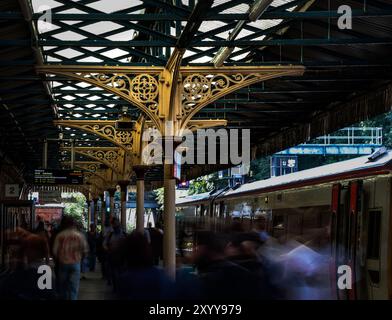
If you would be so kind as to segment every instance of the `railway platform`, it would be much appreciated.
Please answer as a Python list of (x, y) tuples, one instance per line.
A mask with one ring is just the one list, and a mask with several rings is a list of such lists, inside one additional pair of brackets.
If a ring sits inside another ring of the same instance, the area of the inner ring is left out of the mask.
[(239, 295), (246, 300), (392, 300), (392, 198), (392, 112), (392, 2), (388, 0), (96, 0), (1, 0), (0, 5), (0, 299), (29, 300), (164, 300), (231, 299)]

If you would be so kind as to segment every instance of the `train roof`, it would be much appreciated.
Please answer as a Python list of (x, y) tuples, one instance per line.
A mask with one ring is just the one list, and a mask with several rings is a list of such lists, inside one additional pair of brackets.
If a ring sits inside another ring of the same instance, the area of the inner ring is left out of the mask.
[(218, 195), (224, 190), (222, 189), (220, 190), (214, 191), (197, 194), (191, 195), (185, 197), (177, 198), (176, 201), (176, 205), (187, 204), (189, 204), (195, 202), (201, 202), (207, 200), (211, 197)]
[(49, 203), (47, 204), (37, 204), (36, 203), (35, 208), (65, 208), (65, 204), (61, 203)]
[[(392, 156), (392, 150), (387, 150), (381, 155), (373, 160), (369, 160), (370, 156), (364, 156), (318, 167), (268, 179), (245, 184), (235, 189), (230, 189), (218, 195), (217, 198), (229, 198), (237, 196), (245, 196), (259, 191), (269, 192), (297, 187), (313, 185), (328, 182), (353, 178), (359, 178), (372, 175), (387, 174), (391, 172)], [(188, 205), (194, 203), (201, 202), (208, 199), (209, 193), (201, 194), (177, 199), (176, 206), (187, 204)]]

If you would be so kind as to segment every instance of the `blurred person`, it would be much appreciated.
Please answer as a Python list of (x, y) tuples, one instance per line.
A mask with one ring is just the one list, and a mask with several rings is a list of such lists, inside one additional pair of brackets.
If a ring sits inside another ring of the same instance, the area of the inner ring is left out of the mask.
[(329, 272), (329, 253), (321, 254), (324, 249), (316, 251), (309, 246), (312, 242), (317, 241), (316, 237), (312, 237), (312, 239), (308, 241), (299, 238), (288, 241), (286, 245), (287, 249), (287, 252), (281, 256), (281, 262), (284, 268), (284, 282), (287, 286), (288, 295), (288, 299), (299, 300), (321, 300), (330, 299)]
[(59, 263), (57, 257), (54, 255), (53, 251), (55, 240), (60, 233), (60, 232), (64, 230), (64, 219), (62, 218), (59, 223), (54, 225), (54, 229), (52, 231), (52, 235), (49, 241), (49, 246), (50, 254), (53, 260), (55, 276), (56, 280), (56, 287), (58, 288), (60, 287), (59, 282)]
[(228, 260), (239, 265), (249, 271), (253, 280), (253, 289), (254, 299), (268, 300), (283, 299), (284, 295), (283, 291), (271, 281), (271, 276), (268, 262), (257, 254), (257, 250), (264, 244), (257, 232), (247, 232), (245, 233), (235, 234), (226, 248), (226, 255)]
[(48, 253), (46, 257), (46, 263), (49, 264), (49, 258), (50, 252), (49, 247), (50, 239), (49, 234), (46, 229), (44, 221), (40, 219), (37, 227), (34, 231), (34, 233), (46, 241), (48, 248)]
[(121, 226), (120, 221), (116, 218), (112, 218), (112, 230), (108, 233), (106, 238), (104, 240), (103, 247), (105, 251), (106, 255), (106, 264), (107, 270), (106, 268), (108, 284), (113, 285), (113, 289), (116, 290), (117, 283), (116, 279), (119, 267), (118, 256), (115, 254), (121, 242), (121, 240), (125, 238), (125, 234)]
[(24, 228), (18, 227), (14, 230), (16, 231), (10, 230), (5, 230), (5, 243), (6, 253), (8, 256), (8, 267), (10, 271), (15, 271), (20, 269), (24, 269), (26, 265), (26, 261), (24, 241), (27, 237), (32, 234)]
[(145, 236), (148, 243), (151, 244), (151, 239), (150, 228), (144, 228), (144, 236)]
[[(80, 280), (87, 280), (86, 273), (89, 267), (89, 254), (82, 256), (82, 258), (80, 264), (80, 276), (81, 274)], [(88, 249), (89, 248), (88, 243), (88, 232), (86, 232), (82, 223), (82, 222), (79, 221), (77, 224), (77, 229), (84, 237), (87, 244)]]
[(54, 222), (51, 221), (47, 226), (46, 231), (50, 242), (50, 240), (53, 234), (54, 226)]
[(264, 217), (260, 217), (256, 219), (255, 220), (255, 225), (253, 229), (254, 232), (258, 233), (260, 240), (264, 242), (268, 240), (270, 236), (269, 235), (266, 229), (267, 223), (266, 218)]
[(242, 223), (240, 218), (236, 217), (235, 216), (232, 220), (232, 222), (229, 226), (229, 232), (234, 232), (236, 233), (243, 232), (245, 231)]
[(188, 235), (185, 231), (185, 227), (184, 222), (180, 222), (180, 226), (178, 236), (178, 246), (181, 258), (182, 257), (184, 257), (184, 252), (185, 240), (191, 235)]
[(162, 223), (160, 222), (156, 222), (155, 227), (155, 229), (159, 231), (159, 232), (163, 234), (163, 230)]
[(163, 269), (153, 266), (153, 260), (152, 249), (144, 235), (138, 232), (134, 231), (123, 240), (118, 248), (118, 254), (122, 257), (121, 262), (122, 270), (119, 275), (118, 282), (118, 295), (120, 299), (133, 300), (163, 300), (175, 298), (174, 284), (166, 275)]
[(77, 228), (74, 219), (70, 217), (64, 216), (63, 219), (63, 230), (56, 237), (53, 248), (53, 253), (58, 262), (58, 278), (60, 296), (62, 299), (71, 300), (77, 300), (80, 282), (81, 262), (88, 253), (88, 245), (85, 237)]
[(152, 227), (152, 223), (150, 221), (148, 224), (148, 228), (151, 240), (151, 245), (154, 265), (159, 265), (160, 260), (163, 258), (163, 231), (158, 228), (158, 224), (157, 223), (157, 227)]
[(88, 232), (87, 239), (89, 247), (88, 263), (89, 269), (91, 272), (95, 272), (97, 253), (97, 245), (98, 237), (96, 232), (96, 228), (95, 224), (91, 224), (90, 227), (90, 231)]
[(203, 298), (202, 284), (196, 272), (195, 266), (189, 263), (191, 262), (190, 258), (186, 257), (176, 256), (176, 281), (175, 285), (176, 293), (176, 299), (183, 300), (198, 300)]
[(110, 280), (108, 270), (109, 261), (108, 258), (108, 251), (106, 246), (105, 248), (105, 243), (107, 240), (109, 236), (113, 231), (113, 229), (112, 225), (113, 219), (111, 215), (110, 214), (109, 218), (104, 221), (105, 225), (104, 229), (101, 232), (101, 236), (99, 240), (99, 247), (101, 263), (101, 268), (102, 278), (108, 279), (107, 280), (110, 284)]
[(255, 299), (255, 287), (254, 278), (250, 272), (245, 268), (226, 259), (225, 248), (227, 244), (227, 240), (223, 235), (207, 231), (199, 232), (198, 240), (193, 257), (193, 260), (196, 267), (200, 282), (203, 298), (208, 299), (231, 299), (239, 297), (243, 299)]
[(34, 229), (34, 233), (43, 237), (48, 238), (48, 236), (45, 226), (45, 222), (43, 220), (39, 220), (38, 224), (35, 230)]
[(271, 281), (283, 291), (285, 299), (292, 300), (302, 300), (329, 299), (330, 292), (328, 279), (329, 255), (323, 255), (310, 248), (305, 240), (305, 236), (293, 238), (286, 241), (280, 240), (264, 244), (263, 248), (257, 252), (267, 263), (268, 268)]
[[(26, 234), (23, 243), (26, 261), (26, 267), (15, 270), (2, 279), (0, 286), (0, 299), (25, 300), (51, 300), (56, 299), (55, 288), (54, 286), (55, 282), (52, 274), (48, 275), (49, 279), (45, 279), (45, 289), (40, 288), (38, 285), (41, 277), (46, 275), (37, 272), (41, 265), (46, 265), (45, 260), (49, 253), (48, 243), (44, 238), (34, 234)], [(50, 284), (46, 282), (50, 280)]]
[(96, 242), (96, 254), (98, 262), (101, 264), (101, 269), (102, 279), (104, 279), (106, 275), (105, 271), (105, 258), (103, 246), (104, 236), (104, 232), (102, 231), (98, 234)]

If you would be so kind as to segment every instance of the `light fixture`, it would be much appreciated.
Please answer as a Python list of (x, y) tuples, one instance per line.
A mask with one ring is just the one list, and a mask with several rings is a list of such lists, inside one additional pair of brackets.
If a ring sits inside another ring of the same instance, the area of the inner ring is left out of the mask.
[(122, 112), (119, 116), (119, 118), (116, 122), (116, 124), (115, 126), (117, 130), (126, 131), (128, 131), (133, 130), (135, 121), (132, 121), (131, 117), (128, 113), (128, 106), (122, 106), (121, 111)]
[[(269, 7), (273, 0), (255, 0), (253, 4), (248, 11), (248, 18), (252, 21), (256, 21), (265, 11)], [(211, 62), (214, 64), (215, 68), (221, 67), (224, 63), (227, 58), (231, 55), (234, 50), (234, 47), (221, 47)], [(233, 41), (239, 35), (245, 24), (246, 20), (242, 20), (237, 23), (235, 27), (229, 35), (228, 40)]]
[(230, 56), (234, 49), (234, 47), (222, 47), (218, 52), (212, 61), (212, 62), (216, 68), (221, 67), (226, 59)]
[(249, 10), (249, 20), (254, 21), (256, 21), (265, 11), (270, 5), (273, 1), (274, 0), (256, 0)]
[(122, 106), (122, 113), (123, 115), (127, 115), (128, 111), (128, 106)]

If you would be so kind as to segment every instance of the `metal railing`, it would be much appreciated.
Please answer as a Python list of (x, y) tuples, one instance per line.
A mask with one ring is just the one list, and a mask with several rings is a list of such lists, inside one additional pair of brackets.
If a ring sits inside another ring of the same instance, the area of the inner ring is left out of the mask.
[(338, 131), (333, 134), (322, 136), (302, 144), (303, 145), (362, 145), (368, 145), (381, 146), (383, 142), (383, 128), (379, 127), (348, 127), (350, 128), (345, 128)]

